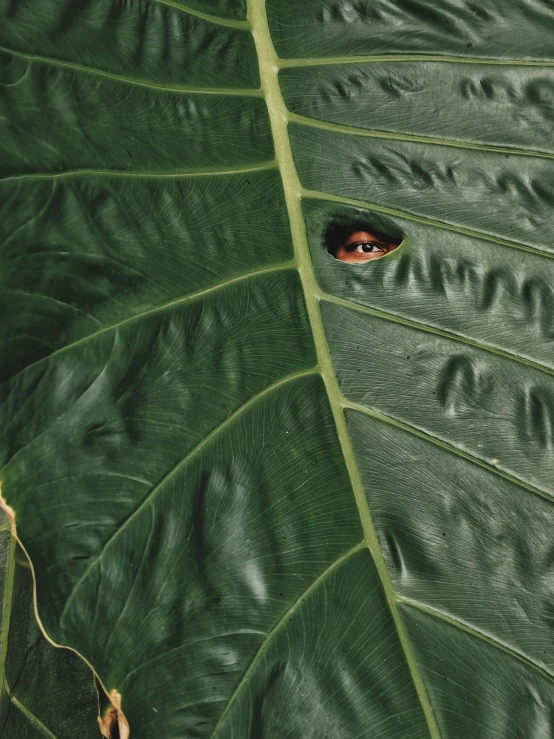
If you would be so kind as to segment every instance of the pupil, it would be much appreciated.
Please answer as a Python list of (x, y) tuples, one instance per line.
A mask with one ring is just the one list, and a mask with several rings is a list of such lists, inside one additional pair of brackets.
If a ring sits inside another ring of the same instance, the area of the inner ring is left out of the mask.
[(366, 244), (368, 243), (364, 244), (363, 243), (362, 248), (363, 252), (368, 253), (372, 252), (373, 248), (373, 245), (371, 244)]

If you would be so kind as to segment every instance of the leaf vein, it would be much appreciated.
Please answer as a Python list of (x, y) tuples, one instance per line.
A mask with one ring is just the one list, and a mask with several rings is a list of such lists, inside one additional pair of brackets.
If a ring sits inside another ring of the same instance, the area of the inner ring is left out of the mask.
[(441, 146), (502, 154), (506, 154), (536, 158), (554, 159), (554, 154), (535, 150), (527, 150), (514, 147), (505, 147), (461, 140), (444, 139), (405, 133), (397, 133), (388, 131), (363, 128), (335, 123), (289, 112), (287, 117), (289, 122), (308, 127), (334, 132), (338, 134), (399, 141)]
[(177, 172), (158, 172), (148, 171), (138, 172), (134, 171), (100, 170), (86, 168), (56, 172), (15, 174), (0, 179), (0, 183), (5, 182), (20, 181), (53, 180), (76, 176), (112, 176), (116, 177), (170, 179), (177, 179), (189, 177), (205, 177), (252, 173), (276, 168), (276, 162), (272, 160), (265, 162), (261, 162), (256, 164), (219, 169), (194, 170), (194, 169)]
[(333, 202), (353, 206), (419, 223), (436, 228), (455, 232), (469, 237), (476, 238), (534, 254), (549, 259), (554, 259), (554, 253), (543, 250), (529, 245), (495, 236), (486, 232), (459, 226), (425, 216), (420, 216), (407, 211), (382, 206), (368, 201), (364, 201), (319, 191), (302, 188), (301, 194), (303, 198)]
[(443, 337), (443, 338), (472, 346), (476, 348), (531, 367), (536, 370), (554, 376), (554, 369), (516, 353), (458, 333), (438, 327), (413, 319), (409, 319), (391, 312), (367, 306), (320, 291), (321, 300), (335, 304), (350, 310), (375, 317), (384, 320), (400, 324), (410, 328)]
[(250, 25), (248, 21), (229, 19), (217, 16), (200, 11), (187, 6), (181, 3), (173, 2), (170, 0), (153, 0), (153, 2), (175, 9), (184, 13), (207, 21), (217, 25), (233, 28), (237, 30), (241, 30), (250, 31)]
[(440, 739), (440, 734), (432, 708), (403, 623), (398, 610), (394, 590), (373, 523), (341, 404), (341, 395), (326, 336), (320, 309), (317, 283), (311, 259), (301, 201), (302, 189), (295, 163), (287, 126), (286, 108), (278, 80), (278, 61), (272, 39), (264, 0), (249, 0), (248, 5), (260, 68), (260, 76), (268, 107), (277, 160), (280, 168), (286, 204), (290, 219), (293, 242), (310, 322), (316, 346), (317, 354), (346, 469), (349, 476), (366, 543), (372, 555), (386, 598), (389, 609), (414, 687), (418, 697), (431, 739)]
[(525, 481), (513, 474), (500, 469), (490, 464), (469, 452), (451, 444), (431, 433), (385, 413), (349, 400), (343, 396), (343, 406), (364, 414), (374, 419), (395, 427), (418, 437), (468, 461), (473, 463), (502, 478), (554, 504), (554, 497), (547, 491), (537, 487)]
[(98, 68), (34, 53), (24, 52), (6, 47), (0, 45), (0, 51), (10, 55), (28, 60), (33, 63), (69, 69), (75, 72), (89, 74), (133, 86), (141, 87), (161, 92), (168, 92), (180, 94), (192, 94), (225, 95), (243, 97), (262, 97), (261, 90), (256, 88), (223, 88), (164, 85), (149, 81), (136, 79), (117, 74)]
[(253, 407), (265, 397), (288, 383), (316, 374), (319, 370), (315, 367), (307, 370), (300, 371), (280, 379), (249, 399), (210, 432), (179, 461), (162, 478), (148, 493), (139, 504), (122, 523), (104, 544), (96, 557), (77, 581), (69, 595), (58, 622), (63, 626), (63, 621), (72, 601), (75, 597), (78, 590), (86, 580), (89, 574), (101, 560), (107, 550), (120, 534), (155, 497), (171, 478), (181, 470), (221, 433), (239, 417)]
[(240, 681), (230, 697), (218, 721), (208, 739), (215, 739), (218, 730), (222, 724), (234, 701), (256, 666), (271, 642), (280, 629), (290, 618), (300, 606), (311, 594), (326, 578), (330, 573), (356, 553), (368, 547), (364, 541), (354, 547), (336, 560), (313, 581), (310, 585), (294, 602), (283, 614), (273, 627), (268, 633), (258, 649)]
[(4, 680), (4, 686), (11, 702), (17, 709), (26, 716), (31, 723), (33, 725), (37, 728), (49, 739), (58, 739), (34, 714), (12, 694), (6, 682)]
[(401, 603), (418, 610), (437, 619), (445, 622), (475, 637), (508, 654), (512, 657), (522, 662), (539, 673), (549, 681), (554, 682), (554, 675), (534, 661), (528, 656), (510, 647), (506, 644), (470, 625), (450, 615), (448, 615), (439, 610), (423, 604), (406, 596), (399, 595), (398, 598)]
[(151, 316), (203, 297), (228, 286), (266, 274), (294, 269), (294, 262), (291, 261), (245, 273), (208, 287), (194, 293), (173, 300), (127, 317), (115, 323), (111, 324), (80, 339), (74, 341), (29, 364), (19, 372), (11, 377), (7, 382), (14, 379), (18, 375), (56, 356), (94, 339), (103, 334), (110, 332), (135, 321), (139, 321)]
[(279, 69), (318, 66), (343, 65), (369, 63), (410, 62), (429, 62), (475, 64), (484, 65), (554, 67), (554, 61), (544, 60), (525, 60), (478, 57), (449, 56), (441, 55), (408, 55), (357, 55), (341, 57), (298, 58), (278, 59)]

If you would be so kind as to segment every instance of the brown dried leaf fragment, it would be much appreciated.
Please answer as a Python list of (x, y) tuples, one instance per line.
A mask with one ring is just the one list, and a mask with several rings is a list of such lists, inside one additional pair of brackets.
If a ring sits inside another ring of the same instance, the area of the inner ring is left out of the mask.
[(121, 709), (121, 694), (113, 688), (108, 695), (111, 705), (106, 714), (98, 719), (101, 735), (107, 739), (113, 739), (113, 730), (116, 725), (119, 732), (119, 739), (129, 739), (130, 733), (130, 728), (127, 720)]

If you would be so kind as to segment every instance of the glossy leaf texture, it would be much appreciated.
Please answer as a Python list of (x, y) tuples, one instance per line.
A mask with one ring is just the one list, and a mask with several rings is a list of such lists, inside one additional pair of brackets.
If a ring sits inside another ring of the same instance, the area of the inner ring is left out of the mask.
[(38, 627), (33, 610), (33, 580), (28, 561), (11, 536), (7, 520), (3, 515), (0, 533), (0, 601), (2, 606), (1, 637), (1, 654), (2, 688), (0, 702), (0, 738), (5, 739), (73, 739), (77, 737), (92, 739), (98, 737), (98, 700), (92, 672), (75, 654), (65, 649), (57, 649), (47, 642)]
[[(120, 692), (133, 739), (203, 737), (210, 739), (545, 739), (554, 731), (553, 562), (554, 332), (553, 193), (554, 9), (543, 0), (310, 0), (190, 1), (132, 0), (0, 1), (2, 64), (1, 90), (3, 323), (1, 480), (4, 499), (14, 510), (18, 534), (34, 565), (40, 623), (54, 642), (71, 646), (91, 663), (107, 691)], [(399, 248), (379, 260), (351, 265), (332, 258), (323, 242), (331, 225), (371, 229), (404, 240)]]

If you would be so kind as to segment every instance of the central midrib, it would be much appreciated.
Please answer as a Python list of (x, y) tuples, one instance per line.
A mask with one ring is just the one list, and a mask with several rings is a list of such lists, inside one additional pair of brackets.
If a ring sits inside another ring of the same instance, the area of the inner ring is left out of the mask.
[(440, 739), (440, 735), (421, 675), (417, 666), (408, 636), (399, 612), (397, 597), (381, 551), (352, 446), (343, 410), (341, 392), (332, 362), (319, 305), (318, 286), (312, 264), (301, 205), (302, 188), (295, 165), (287, 127), (288, 112), (281, 91), (278, 79), (279, 62), (270, 33), (265, 4), (267, 0), (248, 0), (248, 13), (258, 57), (262, 90), (267, 104), (275, 150), (275, 157), (280, 170), (291, 228), (295, 257), (301, 280), (317, 353), (319, 369), (324, 380), (342, 451), (351, 482), (364, 533), (365, 542), (371, 553), (379, 574), (398, 635), (428, 726), (431, 739)]

